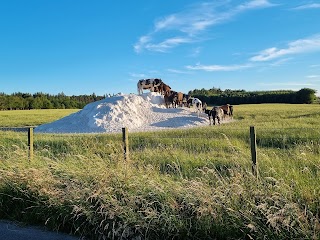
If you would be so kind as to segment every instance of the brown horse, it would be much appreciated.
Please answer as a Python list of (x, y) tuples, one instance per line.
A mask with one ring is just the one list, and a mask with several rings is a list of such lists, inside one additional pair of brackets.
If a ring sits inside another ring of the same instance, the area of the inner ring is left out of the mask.
[(163, 95), (164, 95), (169, 92), (171, 91), (171, 87), (163, 82), (153, 90), (156, 92), (158, 92)]
[(226, 104), (219, 107), (223, 110), (223, 118), (224, 118), (228, 117), (226, 116), (231, 117), (233, 113), (233, 108), (230, 104)]

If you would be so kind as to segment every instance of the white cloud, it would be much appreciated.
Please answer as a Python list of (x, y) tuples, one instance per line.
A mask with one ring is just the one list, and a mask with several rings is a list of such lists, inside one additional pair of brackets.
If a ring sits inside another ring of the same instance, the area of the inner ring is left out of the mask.
[(194, 66), (186, 66), (187, 69), (192, 70), (200, 70), (212, 72), (213, 71), (236, 71), (252, 67), (252, 66), (248, 64), (242, 65), (222, 65), (204, 65), (198, 64)]
[(184, 11), (167, 16), (157, 20), (154, 29), (154, 33), (162, 31), (173, 31), (186, 33), (188, 35), (192, 35), (196, 34), (217, 23), (228, 17), (216, 11), (216, 9), (219, 6), (215, 3), (201, 3), (199, 4), (195, 4), (190, 7)]
[(309, 75), (305, 77), (311, 79), (320, 78), (320, 75)]
[(238, 11), (243, 11), (252, 9), (263, 8), (275, 6), (277, 5), (275, 4), (270, 3), (268, 0), (253, 0), (251, 1), (250, 1), (238, 6), (236, 9)]
[(289, 43), (287, 47), (285, 48), (280, 49), (275, 47), (269, 48), (262, 51), (257, 55), (249, 59), (252, 61), (267, 61), (282, 57), (293, 54), (296, 54), (310, 52), (320, 51), (320, 35), (316, 35), (308, 38), (302, 39), (297, 40)]
[(147, 43), (151, 41), (151, 38), (148, 36), (142, 36), (141, 38), (140, 36), (138, 43), (134, 45), (134, 48), (136, 52), (140, 52), (142, 50), (143, 46), (147, 44)]
[(308, 4), (299, 6), (294, 8), (291, 9), (293, 10), (300, 10), (311, 9), (315, 9), (320, 8), (320, 3), (311, 3), (313, 4)]
[(193, 41), (192, 39), (188, 38), (178, 37), (174, 37), (176, 38), (170, 38), (166, 39), (162, 42), (155, 44), (150, 43), (146, 44), (145, 44), (144, 48), (151, 51), (164, 52), (168, 51), (167, 50), (183, 43), (188, 43)]
[(183, 71), (174, 69), (167, 69), (168, 72), (182, 74), (189, 74), (191, 73), (187, 71)]
[(147, 76), (145, 74), (137, 73), (130, 73), (130, 76), (136, 78), (144, 78)]
[(161, 20), (157, 21), (155, 24), (155, 32), (160, 31), (163, 29), (170, 28), (174, 28), (178, 26), (179, 24), (180, 26), (179, 21), (175, 15), (170, 15), (166, 17), (165, 17)]
[[(195, 4), (183, 11), (169, 15), (157, 20), (154, 24), (154, 29), (149, 33), (141, 37), (138, 42), (134, 45), (134, 50), (138, 53), (145, 49), (145, 50), (154, 51), (165, 52), (169, 49), (176, 47), (182, 44), (198, 41), (199, 39), (199, 35), (204, 32), (209, 28), (215, 25), (223, 23), (230, 20), (239, 14), (246, 11), (274, 6), (275, 5), (266, 0), (252, 0), (236, 6), (230, 7), (230, 1), (220, 1), (222, 2), (213, 1), (209, 3), (205, 2)], [(176, 41), (172, 44), (172, 39), (184, 39), (184, 41)], [(167, 39), (168, 33), (170, 33), (170, 39)]]
[(270, 63), (270, 66), (276, 67), (281, 66), (290, 61), (292, 58), (282, 58), (284, 59), (280, 59), (274, 62)]

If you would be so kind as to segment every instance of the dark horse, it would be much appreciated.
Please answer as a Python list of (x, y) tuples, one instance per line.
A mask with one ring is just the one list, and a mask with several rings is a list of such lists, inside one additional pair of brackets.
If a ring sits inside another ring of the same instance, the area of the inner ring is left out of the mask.
[(216, 119), (219, 125), (220, 124), (220, 120), (221, 118), (222, 112), (220, 108), (215, 106), (216, 107), (213, 107), (210, 111), (209, 109), (205, 109), (204, 112), (208, 115), (210, 124), (211, 126), (212, 124), (211, 118), (213, 120), (213, 124), (216, 125)]

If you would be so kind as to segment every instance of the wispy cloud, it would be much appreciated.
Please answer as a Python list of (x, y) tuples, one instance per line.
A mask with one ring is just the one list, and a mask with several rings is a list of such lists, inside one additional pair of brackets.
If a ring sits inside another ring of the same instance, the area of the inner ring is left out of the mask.
[(192, 50), (192, 51), (190, 55), (192, 57), (197, 57), (200, 53), (202, 49), (200, 48), (202, 47), (197, 47), (193, 49)]
[(182, 74), (189, 74), (192, 72), (188, 71), (185, 71), (173, 69), (167, 69), (168, 72)]
[(135, 51), (138, 52), (142, 51), (145, 46), (146, 45), (151, 41), (151, 37), (149, 36), (143, 36), (139, 38), (138, 44), (135, 44), (134, 47)]
[(278, 48), (274, 47), (266, 49), (262, 51), (257, 55), (249, 59), (252, 61), (267, 61), (282, 57), (289, 55), (302, 53), (320, 51), (320, 34), (317, 34), (319, 35), (312, 36), (308, 38), (296, 40), (297, 41), (290, 42), (286, 48)]
[(315, 9), (320, 8), (320, 3), (312, 3), (310, 4), (300, 5), (300, 6), (293, 8), (290, 9), (294, 10), (300, 10), (311, 9)]
[(139, 73), (129, 73), (131, 77), (138, 78), (144, 78), (147, 76), (145, 74)]
[(250, 64), (238, 65), (204, 65), (198, 64), (193, 66), (189, 65), (185, 67), (190, 70), (201, 70), (210, 72), (215, 71), (236, 71), (252, 67)]
[(218, 3), (215, 1), (198, 3), (188, 7), (186, 10), (169, 15), (156, 20), (153, 30), (149, 33), (140, 37), (138, 41), (134, 46), (134, 50), (138, 53), (144, 50), (163, 52), (165, 52), (172, 48), (176, 47), (182, 44), (195, 42), (202, 38), (200, 35), (206, 31), (207, 29), (219, 24), (229, 21), (241, 13), (251, 10), (276, 6), (267, 0), (251, 0), (239, 5), (230, 7), (230, 1), (226, 1)]
[(315, 79), (320, 78), (320, 75), (309, 75), (307, 76), (306, 77), (306, 78), (313, 79)]
[[(144, 48), (151, 51), (162, 52), (166, 52), (167, 50), (184, 43), (188, 43), (193, 42), (193, 40), (189, 38), (180, 37), (176, 37), (174, 38), (169, 38), (164, 40), (164, 41), (157, 43), (148, 43), (144, 44), (143, 48)], [(137, 49), (136, 46), (135, 49)], [(142, 47), (141, 45), (140, 47)]]
[(254, 9), (260, 8), (264, 8), (269, 7), (276, 6), (276, 4), (271, 3), (267, 0), (254, 0), (247, 2), (243, 4), (242, 4), (235, 8), (235, 11), (242, 11)]
[(275, 61), (270, 63), (270, 66), (275, 67), (281, 66), (289, 62), (292, 58), (282, 58), (284, 59), (279, 59)]

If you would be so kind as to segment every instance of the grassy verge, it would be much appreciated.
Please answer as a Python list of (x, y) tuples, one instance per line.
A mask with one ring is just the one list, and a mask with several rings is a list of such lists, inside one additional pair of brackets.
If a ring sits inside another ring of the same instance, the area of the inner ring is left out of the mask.
[[(264, 105), (237, 106), (235, 110), (236, 122), (219, 126), (210, 126), (184, 130), (146, 133), (133, 133), (129, 135), (130, 151), (130, 161), (123, 161), (121, 136), (101, 134), (87, 135), (35, 135), (35, 159), (29, 162), (23, 133), (2, 133), (0, 163), (0, 218), (14, 219), (26, 222), (39, 224), (94, 239), (116, 238), (183, 239), (320, 239), (320, 189), (319, 185), (320, 163), (320, 133), (315, 122), (319, 122), (319, 105)], [(259, 178), (255, 178), (251, 173), (249, 141), (249, 128), (253, 124), (257, 129)]]

